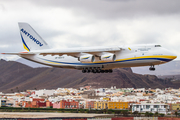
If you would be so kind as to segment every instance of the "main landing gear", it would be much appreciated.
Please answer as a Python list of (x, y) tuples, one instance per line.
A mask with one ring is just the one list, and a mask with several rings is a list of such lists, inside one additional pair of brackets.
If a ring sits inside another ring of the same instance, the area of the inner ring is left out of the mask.
[(82, 70), (82, 73), (112, 73), (114, 71), (112, 69), (106, 70), (102, 70), (99, 68), (88, 68), (90, 69), (86, 68)]
[(152, 66), (148, 69), (151, 71), (155, 71), (155, 69), (154, 65), (150, 65)]

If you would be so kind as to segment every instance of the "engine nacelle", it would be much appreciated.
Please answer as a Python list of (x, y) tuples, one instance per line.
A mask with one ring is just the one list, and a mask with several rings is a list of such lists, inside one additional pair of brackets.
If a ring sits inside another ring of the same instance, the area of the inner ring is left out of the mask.
[(101, 60), (104, 61), (108, 62), (112, 62), (116, 60), (116, 55), (114, 54), (108, 53), (110, 54), (105, 54), (100, 57)]
[(95, 57), (93, 55), (87, 54), (85, 55), (83, 55), (79, 57), (79, 61), (83, 63), (91, 63), (95, 61)]

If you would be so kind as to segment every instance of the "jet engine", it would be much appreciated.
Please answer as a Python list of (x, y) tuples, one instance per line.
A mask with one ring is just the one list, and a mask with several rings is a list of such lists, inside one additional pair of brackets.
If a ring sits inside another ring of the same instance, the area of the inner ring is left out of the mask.
[(100, 57), (101, 60), (104, 61), (108, 62), (112, 62), (116, 60), (116, 55), (114, 54), (108, 53), (110, 54), (105, 54)]
[(95, 57), (93, 55), (87, 54), (85, 55), (83, 55), (79, 57), (79, 61), (83, 63), (91, 63), (95, 61)]

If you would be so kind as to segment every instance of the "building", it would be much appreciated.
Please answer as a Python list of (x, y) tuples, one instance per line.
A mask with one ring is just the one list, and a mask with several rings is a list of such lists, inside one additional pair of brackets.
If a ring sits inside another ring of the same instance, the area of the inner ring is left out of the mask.
[(53, 103), (53, 108), (61, 109), (60, 108), (60, 104), (62, 103), (58, 102), (54, 102), (56, 103)]
[(29, 101), (23, 101), (22, 104), (23, 107), (28, 108), (46, 108), (46, 102), (36, 101), (31, 101), (33, 102)]
[(128, 109), (129, 107), (129, 106), (128, 102), (109, 102), (108, 105), (108, 109)]
[(39, 107), (43, 108), (46, 107), (46, 103), (44, 99), (38, 98), (32, 98), (32, 102), (31, 100), (27, 101), (22, 101), (22, 106), (26, 108), (41, 108)]
[(6, 99), (0, 99), (0, 107), (6, 107)]
[(128, 109), (129, 107), (129, 106), (128, 102), (113, 102), (101, 101), (97, 101), (99, 102), (94, 102), (94, 109)]
[(132, 112), (138, 111), (140, 113), (146, 113), (144, 112), (154, 113), (159, 112), (157, 113), (167, 114), (167, 113), (169, 110), (169, 105), (165, 104), (161, 104), (149, 103), (142, 103), (140, 104), (132, 104)]
[(42, 98), (32, 98), (32, 101), (39, 101), (44, 102), (46, 100)]
[(90, 109), (94, 108), (94, 101), (86, 101), (86, 109)]
[(94, 102), (94, 109), (108, 109), (108, 102), (104, 101), (97, 101), (99, 102)]
[(53, 108), (57, 108), (70, 109), (78, 109), (79, 107), (79, 102), (78, 102), (74, 100), (66, 100), (68, 101), (64, 100), (61, 100), (61, 101), (53, 103)]
[(52, 102), (48, 101), (46, 101), (46, 107), (49, 108), (53, 107), (53, 106)]
[(37, 97), (42, 96), (40, 97), (45, 96), (47, 97), (48, 96), (52, 96), (54, 94), (55, 90), (47, 90), (43, 89), (45, 90), (37, 90), (34, 92), (33, 92), (32, 96), (36, 96)]
[(179, 112), (180, 108), (180, 104), (173, 104), (171, 106), (173, 111), (174, 110), (178, 110)]

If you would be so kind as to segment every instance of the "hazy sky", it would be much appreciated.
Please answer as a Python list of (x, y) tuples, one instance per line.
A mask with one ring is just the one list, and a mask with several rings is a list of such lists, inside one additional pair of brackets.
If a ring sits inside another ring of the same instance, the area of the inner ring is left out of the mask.
[(103, 46), (131, 44), (148, 44), (155, 43), (160, 44), (164, 47), (169, 49), (180, 57), (180, 0), (0, 0), (0, 52), (19, 52), (24, 50), (21, 40), (18, 26), (18, 22), (26, 22), (30, 24), (41, 36), (51, 46), (55, 48), (60, 48), (90, 46)]

